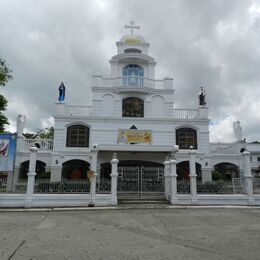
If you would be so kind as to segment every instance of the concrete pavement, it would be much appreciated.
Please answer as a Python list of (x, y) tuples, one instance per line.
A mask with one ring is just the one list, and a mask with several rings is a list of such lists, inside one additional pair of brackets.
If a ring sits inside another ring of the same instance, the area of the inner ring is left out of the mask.
[(0, 259), (128, 259), (132, 260), (137, 259), (260, 259), (260, 209), (252, 208), (162, 208), (158, 209), (91, 210), (42, 211), (30, 212), (0, 212), (0, 228), (1, 232), (0, 243)]

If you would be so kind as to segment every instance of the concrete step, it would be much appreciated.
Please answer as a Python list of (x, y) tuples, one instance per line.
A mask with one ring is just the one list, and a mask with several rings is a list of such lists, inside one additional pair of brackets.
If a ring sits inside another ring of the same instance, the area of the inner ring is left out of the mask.
[(163, 197), (155, 197), (149, 196), (147, 197), (140, 197), (142, 198), (134, 197), (119, 197), (118, 202), (120, 204), (168, 204), (168, 201)]
[(117, 209), (166, 209), (172, 206), (169, 204), (119, 204), (117, 207)]
[(169, 202), (165, 200), (166, 201), (159, 200), (161, 201), (153, 200), (146, 200), (148, 201), (142, 200), (120, 200), (119, 199), (118, 204), (122, 205), (125, 204), (123, 205), (138, 204), (142, 205), (153, 204), (169, 204)]

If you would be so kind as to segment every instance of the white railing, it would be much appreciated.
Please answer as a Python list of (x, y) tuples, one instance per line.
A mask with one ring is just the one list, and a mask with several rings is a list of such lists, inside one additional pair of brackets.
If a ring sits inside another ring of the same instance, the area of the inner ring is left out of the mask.
[(40, 147), (39, 150), (42, 151), (52, 151), (53, 149), (53, 140), (51, 139), (25, 139), (24, 142), (24, 151), (29, 151), (30, 147), (34, 146), (36, 142), (37, 143), (41, 146)]
[(198, 109), (173, 109), (173, 118), (180, 119), (198, 119), (199, 117), (199, 113)]
[(210, 153), (213, 154), (235, 154), (239, 153), (239, 148), (237, 143), (210, 143)]
[(105, 78), (102, 78), (102, 85), (112, 87), (120, 87), (137, 86), (141, 86), (153, 88), (158, 89), (163, 89), (164, 87), (164, 80), (157, 80), (148, 78), (140, 77), (130, 77), (126, 76), (126, 77)]
[(91, 106), (68, 106), (67, 104), (65, 111), (65, 115), (68, 116), (84, 116), (91, 115), (93, 110), (93, 107)]

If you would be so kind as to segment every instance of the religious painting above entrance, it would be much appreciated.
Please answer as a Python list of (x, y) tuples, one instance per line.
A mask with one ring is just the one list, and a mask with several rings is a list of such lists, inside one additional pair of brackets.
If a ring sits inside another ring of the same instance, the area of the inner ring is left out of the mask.
[(122, 116), (125, 117), (144, 117), (144, 101), (141, 99), (135, 97), (131, 97), (123, 100), (122, 105)]
[(151, 130), (143, 130), (125, 129), (119, 129), (118, 132), (118, 144), (150, 144), (152, 140), (152, 134)]

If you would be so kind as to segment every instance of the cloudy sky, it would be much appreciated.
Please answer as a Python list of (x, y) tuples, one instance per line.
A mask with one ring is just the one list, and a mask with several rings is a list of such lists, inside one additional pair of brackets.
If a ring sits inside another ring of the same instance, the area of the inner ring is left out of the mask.
[(13, 72), (14, 79), (4, 88), (0, 89), (9, 101), (7, 115), (10, 122), (9, 130), (14, 131), (17, 114), (21, 113), (27, 116), (27, 131), (33, 131), (37, 128), (50, 127), (53, 123), (52, 115), (58, 93), (57, 89), (62, 80), (66, 86), (66, 101), (70, 104), (91, 105), (91, 89), (92, 75), (98, 72), (105, 76), (109, 75), (109, 58), (116, 54), (116, 42), (127, 32), (123, 26), (133, 20), (142, 27), (139, 33), (151, 44), (150, 53), (157, 61), (156, 77), (159, 79), (167, 75), (173, 76), (176, 93), (176, 107), (185, 108), (197, 108), (197, 96), (201, 85), (205, 87), (207, 94), (207, 102), (211, 119), (210, 134), (211, 141), (234, 141), (232, 122), (240, 120), (243, 130), (243, 136), (250, 141), (260, 140), (260, 0), (198, 0), (152, 0), (45, 0), (0, 0), (0, 57), (4, 58)]

